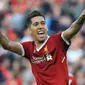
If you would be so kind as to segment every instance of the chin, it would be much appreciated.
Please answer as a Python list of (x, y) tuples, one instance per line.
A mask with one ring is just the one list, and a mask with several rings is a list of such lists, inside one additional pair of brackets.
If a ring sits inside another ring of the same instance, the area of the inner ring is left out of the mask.
[(46, 40), (40, 40), (39, 43), (42, 43)]
[(44, 37), (39, 37), (37, 38), (40, 43), (43, 43), (46, 39), (45, 35)]
[(42, 43), (46, 40), (44, 39), (40, 39), (39, 42)]

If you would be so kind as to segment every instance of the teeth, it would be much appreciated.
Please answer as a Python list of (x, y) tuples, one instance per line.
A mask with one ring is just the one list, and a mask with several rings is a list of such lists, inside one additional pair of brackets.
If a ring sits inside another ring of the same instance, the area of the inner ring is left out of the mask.
[(43, 33), (39, 33), (38, 35), (45, 35)]
[(40, 32), (38, 33), (45, 33), (42, 31)]
[(41, 31), (39, 33), (38, 31), (38, 35), (41, 37), (44, 37), (44, 33), (45, 32)]
[(44, 37), (44, 34), (39, 34), (40, 37)]

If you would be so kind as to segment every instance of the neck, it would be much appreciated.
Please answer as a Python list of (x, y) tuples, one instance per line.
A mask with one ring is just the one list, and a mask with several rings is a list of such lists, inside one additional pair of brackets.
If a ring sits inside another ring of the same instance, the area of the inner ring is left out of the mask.
[(45, 42), (43, 41), (41, 42), (37, 41), (36, 43), (35, 41), (36, 47), (36, 48), (40, 48), (40, 46)]
[(47, 41), (47, 38), (49, 38), (49, 36), (46, 36), (46, 39), (42, 41), (35, 41), (36, 48), (41, 48), (39, 47)]

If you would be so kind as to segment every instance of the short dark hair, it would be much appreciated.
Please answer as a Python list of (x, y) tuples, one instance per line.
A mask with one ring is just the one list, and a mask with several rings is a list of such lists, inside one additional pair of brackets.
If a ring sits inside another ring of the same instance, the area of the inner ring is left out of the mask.
[(29, 14), (27, 16), (27, 26), (30, 26), (31, 22), (31, 20), (32, 18), (37, 16), (41, 16), (45, 19), (44, 15), (42, 14), (44, 13), (39, 12), (41, 11), (35, 10), (33, 11)]

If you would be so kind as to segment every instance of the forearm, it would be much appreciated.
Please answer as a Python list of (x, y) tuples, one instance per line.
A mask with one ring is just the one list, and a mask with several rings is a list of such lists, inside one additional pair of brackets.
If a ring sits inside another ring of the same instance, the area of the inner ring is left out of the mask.
[(1, 33), (0, 34), (0, 42), (1, 46), (5, 49), (16, 53), (21, 55), (22, 53), (20, 45), (17, 43), (9, 40), (6, 36)]
[(82, 27), (84, 23), (85, 19), (83, 17), (79, 17), (71, 26), (70, 29), (72, 32), (73, 37), (75, 34), (79, 32), (79, 31)]
[(80, 17), (73, 23), (72, 24), (65, 32), (64, 30), (63, 34), (65, 39), (69, 40), (79, 32), (83, 25), (85, 20), (84, 17)]
[(3, 48), (6, 49), (10, 48), (9, 43), (10, 41), (9, 40), (5, 35), (1, 34), (0, 37), (0, 43)]

